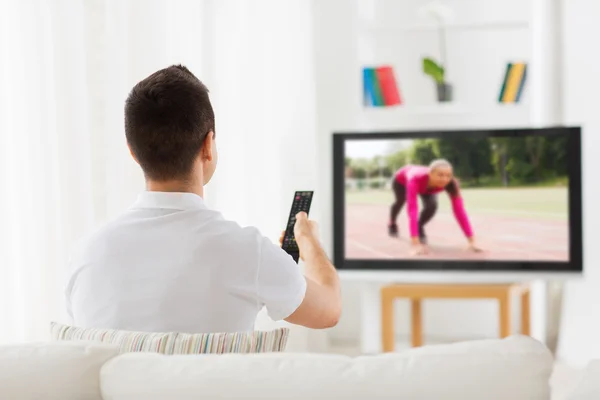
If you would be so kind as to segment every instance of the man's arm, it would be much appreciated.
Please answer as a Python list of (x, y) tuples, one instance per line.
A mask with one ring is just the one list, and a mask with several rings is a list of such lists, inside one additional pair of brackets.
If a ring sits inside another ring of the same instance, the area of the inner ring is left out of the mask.
[[(303, 259), (305, 263), (305, 275), (307, 283), (306, 293), (304, 299), (298, 308), (285, 320), (291, 323), (305, 326), (313, 329), (328, 328), (337, 325), (341, 315), (341, 296), (339, 279), (335, 268), (329, 260), (318, 241), (313, 235), (295, 235)], [(300, 223), (310, 223), (304, 214), (300, 219)]]
[(300, 256), (305, 262), (305, 275), (303, 275), (299, 267), (290, 256), (265, 238), (263, 242), (257, 280), (257, 289), (259, 301), (266, 306), (269, 316), (274, 320), (285, 320), (290, 323), (316, 329), (333, 327), (337, 324), (341, 313), (341, 298), (339, 281), (336, 270), (327, 257), (318, 240), (316, 223), (308, 220), (305, 213), (301, 213), (297, 216), (294, 233), (300, 252)]

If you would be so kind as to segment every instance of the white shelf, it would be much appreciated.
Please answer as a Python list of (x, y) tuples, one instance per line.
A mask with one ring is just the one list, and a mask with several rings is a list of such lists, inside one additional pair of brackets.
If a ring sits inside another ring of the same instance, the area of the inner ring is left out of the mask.
[(474, 109), (457, 103), (438, 103), (440, 104), (424, 105), (402, 105), (382, 107), (364, 107), (364, 113), (374, 115), (389, 114), (402, 114), (425, 115), (454, 114), (468, 114), (476, 112)]
[(459, 103), (447, 102), (449, 103), (440, 103), (428, 105), (403, 105), (380, 107), (366, 107), (363, 109), (366, 114), (382, 114), (423, 115), (432, 115), (430, 116), (453, 114), (468, 114), (472, 115), (481, 114), (500, 114), (529, 112), (529, 105), (526, 103), (496, 103), (479, 107), (475, 107)]
[[(440, 26), (433, 24), (396, 25), (379, 25), (369, 21), (361, 21), (358, 28), (359, 32), (370, 33), (379, 33), (394, 34), (433, 31), (438, 30)], [(482, 23), (456, 24), (448, 24), (444, 26), (445, 30), (450, 31), (488, 30), (525, 30), (530, 28), (530, 23), (523, 21), (508, 21), (504, 22)]]
[(527, 103), (505, 104), (492, 104), (488, 106), (475, 107), (457, 103), (440, 104), (419, 106), (404, 105), (388, 107), (369, 107), (362, 110), (360, 117), (360, 129), (365, 130), (423, 129), (478, 128), (524, 127), (530, 125), (530, 108)]

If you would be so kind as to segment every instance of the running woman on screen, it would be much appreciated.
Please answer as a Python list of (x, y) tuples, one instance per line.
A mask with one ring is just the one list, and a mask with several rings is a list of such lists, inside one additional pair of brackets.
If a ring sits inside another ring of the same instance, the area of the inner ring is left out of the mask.
[[(427, 238), (424, 227), (434, 216), (438, 208), (437, 196), (439, 192), (446, 191), (450, 198), (454, 214), (457, 221), (468, 241), (468, 249), (476, 252), (481, 251), (475, 243), (473, 232), (466, 212), (464, 207), (457, 180), (453, 175), (452, 165), (447, 160), (439, 159), (433, 161), (429, 166), (407, 165), (398, 170), (395, 175), (392, 186), (395, 196), (395, 201), (391, 207), (390, 221), (388, 227), (390, 236), (398, 237), (397, 217), (405, 203), (407, 203), (410, 235), (412, 244), (411, 254), (420, 255), (427, 253)], [(417, 196), (422, 199), (423, 209), (419, 215)]]

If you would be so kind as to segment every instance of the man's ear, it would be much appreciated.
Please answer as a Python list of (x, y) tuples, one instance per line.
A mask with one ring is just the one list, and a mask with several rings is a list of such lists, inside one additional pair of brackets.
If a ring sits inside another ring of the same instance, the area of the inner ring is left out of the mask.
[(138, 164), (139, 164), (139, 163), (129, 144), (128, 143), (128, 147), (130, 154), (135, 162)]
[(214, 155), (213, 154), (213, 153), (214, 132), (210, 131), (206, 136), (201, 151), (202, 159), (208, 161), (212, 161)]

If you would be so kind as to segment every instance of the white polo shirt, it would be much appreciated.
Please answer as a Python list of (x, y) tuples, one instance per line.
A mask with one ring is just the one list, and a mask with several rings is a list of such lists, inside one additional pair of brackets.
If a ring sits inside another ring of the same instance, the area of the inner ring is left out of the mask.
[(306, 281), (293, 259), (278, 246), (263, 236), (254, 228), (243, 228), (233, 222), (225, 220), (220, 213), (207, 208), (200, 196), (189, 193), (143, 192), (129, 210), (83, 241), (72, 256), (70, 277), (66, 291), (67, 309), (74, 325), (89, 328), (100, 328), (155, 332), (184, 332), (191, 333), (252, 331), (258, 313), (265, 305), (272, 320), (281, 320), (293, 313), (302, 302), (306, 291)]

